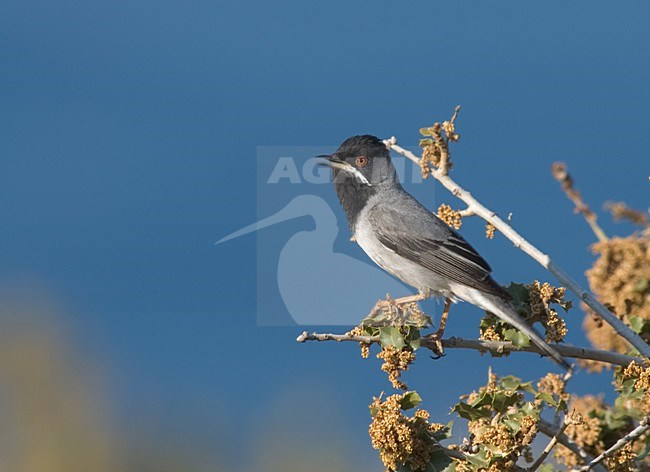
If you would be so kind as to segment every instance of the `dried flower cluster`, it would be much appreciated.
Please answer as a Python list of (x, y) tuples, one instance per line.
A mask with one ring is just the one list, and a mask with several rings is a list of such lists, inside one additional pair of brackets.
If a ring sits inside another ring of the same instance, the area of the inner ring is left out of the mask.
[(454, 123), (456, 115), (449, 121), (444, 121), (442, 125), (442, 130), (443, 130), (448, 141), (452, 142), (456, 142), (460, 139), (460, 135), (455, 132), (455, 125)]
[(455, 122), (461, 107), (456, 107), (454, 114), (449, 121), (445, 121), (441, 124), (437, 122), (432, 126), (420, 129), (420, 134), (425, 137), (420, 140), (419, 146), (423, 148), (420, 164), (423, 178), (427, 178), (431, 172), (431, 166), (438, 167), (444, 174), (452, 165), (450, 161), (449, 142), (456, 142), (460, 139), (460, 135), (455, 131)]
[[(566, 323), (552, 305), (557, 305), (568, 311), (571, 307), (571, 301), (565, 301), (565, 289), (561, 287), (554, 287), (549, 284), (535, 281), (530, 284), (521, 284), (513, 283), (505, 288), (511, 296), (514, 307), (530, 324), (538, 322), (544, 327), (546, 334), (546, 340), (550, 342), (562, 342), (567, 333)], [(529, 337), (502, 321), (491, 313), (482, 319), (480, 327), (480, 339), (495, 341), (510, 341), (516, 346), (520, 347), (529, 345), (530, 341)]]
[(566, 391), (566, 382), (559, 374), (549, 373), (539, 381), (537, 385), (539, 392), (557, 396), (560, 400), (569, 401), (569, 395)]
[[(624, 436), (634, 428), (633, 412), (628, 401), (617, 401), (614, 406), (607, 405), (601, 398), (588, 395), (583, 397), (572, 397), (571, 404), (581, 421), (570, 422), (564, 433), (588, 453), (596, 456), (613, 445), (620, 438)], [(637, 470), (650, 470), (650, 465), (646, 459), (637, 462), (637, 457), (646, 446), (648, 438), (646, 437), (634, 443), (629, 443), (615, 453), (612, 457), (608, 458), (606, 463), (608, 470), (618, 472), (631, 472)], [(555, 453), (556, 461), (569, 467), (574, 467), (582, 463), (581, 459), (568, 449), (562, 446), (557, 446)], [(628, 373), (637, 373), (637, 366), (629, 368)]]
[(406, 384), (400, 380), (401, 372), (408, 370), (409, 366), (416, 358), (415, 352), (409, 347), (404, 347), (400, 349), (393, 346), (387, 345), (377, 354), (377, 358), (384, 360), (381, 370), (387, 373), (392, 386), (396, 389), (407, 390), (408, 388)]
[[(357, 326), (345, 334), (352, 336), (363, 336), (367, 334), (362, 326)], [(368, 343), (360, 342), (361, 356), (363, 358), (368, 358), (370, 353), (370, 344)]]
[(490, 223), (487, 223), (486, 226), (486, 238), (491, 239), (493, 239), (495, 234), (496, 228), (495, 226)]
[(631, 443), (627, 443), (624, 447), (620, 449), (611, 457), (606, 460), (607, 468), (612, 472), (632, 472), (638, 470), (635, 466), (635, 461), (638, 455), (638, 451), (636, 451), (634, 445)]
[(633, 388), (636, 390), (643, 390), (645, 391), (650, 390), (650, 367), (644, 367), (638, 364), (633, 360), (622, 372), (620, 378), (620, 384), (628, 380), (634, 380)]
[(565, 300), (566, 289), (562, 287), (555, 288), (545, 281), (542, 285), (538, 280), (529, 285), (530, 303), (533, 318), (540, 320), (546, 329), (546, 342), (562, 342), (567, 333), (566, 324), (555, 309), (551, 308), (550, 304), (554, 303), (559, 305), (566, 309), (570, 307)]
[[(571, 402), (571, 407), (583, 421), (576, 421), (568, 425), (564, 433), (581, 447), (590, 452), (594, 452), (602, 450), (604, 446), (601, 439), (602, 426), (600, 419), (593, 413), (603, 411), (605, 406), (602, 399), (592, 396), (587, 396), (583, 397), (574, 397)], [(555, 457), (558, 462), (569, 467), (574, 467), (581, 463), (582, 460), (566, 447), (558, 445), (555, 450)]]
[[(592, 251), (600, 256), (591, 269), (586, 272), (590, 286), (601, 302), (611, 307), (627, 324), (631, 323), (630, 313), (643, 320), (650, 320), (650, 238), (646, 235), (633, 235), (625, 238), (613, 238), (607, 241), (597, 243), (592, 246)], [(628, 352), (630, 346), (610, 327), (586, 307), (582, 307), (591, 315), (586, 317), (583, 325), (589, 339), (595, 347), (622, 353)], [(591, 368), (596, 369), (599, 367), (590, 364)]]
[(423, 149), (422, 156), (420, 163), (421, 170), (423, 179), (426, 179), (430, 175), (431, 169), (431, 165), (437, 167), (440, 163), (440, 149), (430, 140), (421, 140), (421, 146), (423, 141), (431, 141), (431, 143), (426, 144)]
[(379, 450), (380, 457), (385, 466), (387, 471), (394, 471), (404, 464), (412, 472), (425, 471), (432, 456), (438, 446), (434, 435), (444, 429), (445, 425), (434, 423), (428, 423), (429, 413), (425, 410), (420, 409), (416, 411), (413, 417), (408, 417), (401, 411), (405, 408), (404, 403), (410, 401), (409, 397), (413, 392), (405, 394), (388, 396), (383, 402), (381, 397), (375, 398), (370, 406), (371, 412), (373, 418), (369, 428), (369, 433), (373, 448)]
[(635, 209), (629, 207), (623, 202), (606, 202), (605, 207), (611, 213), (614, 220), (617, 221), (626, 220), (636, 225), (646, 228), (650, 227), (650, 222), (647, 214)]
[(447, 204), (443, 204), (439, 206), (437, 213), (438, 217), (449, 226), (457, 230), (461, 227), (462, 223), (462, 219), (460, 211), (454, 210)]
[(564, 382), (560, 377), (549, 374), (538, 382), (539, 390), (535, 390), (530, 382), (524, 382), (513, 376), (499, 378), (490, 371), (487, 384), (468, 395), (461, 397), (462, 401), (454, 406), (453, 411), (460, 416), (469, 420), (468, 428), (471, 435), (468, 442), (464, 446), (468, 460), (455, 462), (456, 472), (467, 472), (471, 471), (490, 472), (518, 470), (517, 461), (522, 456), (528, 463), (533, 461), (530, 447), (538, 432), (538, 426), (541, 410), (547, 406), (559, 411), (566, 411), (566, 395)]
[(632, 410), (641, 412), (645, 416), (650, 414), (650, 367), (640, 365), (633, 361), (625, 369), (617, 369), (614, 385), (620, 393), (620, 399), (623, 401), (626, 408)]

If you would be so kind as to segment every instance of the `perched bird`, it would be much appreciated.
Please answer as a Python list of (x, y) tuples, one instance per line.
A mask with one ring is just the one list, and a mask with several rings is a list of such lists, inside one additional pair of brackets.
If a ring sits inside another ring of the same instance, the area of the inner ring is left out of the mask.
[(333, 155), (319, 156), (322, 164), (330, 166), (336, 192), (348, 219), (353, 238), (373, 261), (386, 271), (419, 291), (419, 295), (410, 298), (415, 301), (434, 296), (447, 298), (446, 309), (450, 300), (463, 300), (492, 313), (528, 335), (539, 348), (561, 366), (568, 368), (568, 364), (557, 350), (547, 344), (544, 339), (514, 310), (508, 292), (492, 278), (490, 266), (463, 237), (451, 228), (404, 190), (399, 181), (388, 150), (382, 140), (370, 135), (349, 137)]

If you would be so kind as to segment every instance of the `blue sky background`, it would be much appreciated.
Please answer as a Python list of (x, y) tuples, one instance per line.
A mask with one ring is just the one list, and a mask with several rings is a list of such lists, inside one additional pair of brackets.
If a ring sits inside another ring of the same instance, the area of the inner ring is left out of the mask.
[[(282, 461), (327, 455), (326, 470), (381, 470), (366, 434), (370, 399), (389, 387), (376, 359), (362, 360), (355, 345), (294, 343), (300, 328), (257, 326), (255, 234), (215, 247), (219, 238), (256, 220), (256, 146), (336, 146), (351, 134), (397, 135), (403, 145), (417, 145), (418, 128), (448, 117), (456, 104), (462, 105), (453, 176), (489, 207), (503, 214), (514, 212), (514, 226), (584, 283), (583, 271), (594, 261), (586, 246), (595, 240), (548, 172), (552, 161), (566, 161), (587, 201), (598, 211), (605, 200), (623, 200), (641, 209), (647, 208), (650, 101), (649, 6), (641, 2), (366, 2), (180, 2), (176, 1), (46, 2), (8, 0), (0, 8), (0, 170), (0, 280), (3, 305), (50, 313), (16, 322), (61, 329), (63, 346), (75, 346), (76, 356), (103, 373), (106, 414), (133, 444), (180, 444), (205, 460), (193, 470), (290, 470)], [(456, 398), (484, 382), (487, 366), (535, 379), (548, 370), (548, 364), (530, 355), (494, 361), (471, 352), (453, 352), (437, 363), (421, 355), (406, 379), (422, 394), (434, 417), (442, 421)], [(499, 281), (554, 280), (502, 237), (487, 242), (480, 222), (468, 222), (462, 230), (491, 264)], [(475, 336), (479, 316), (466, 306), (450, 321), (449, 334)], [(579, 393), (609, 390), (610, 378), (578, 375), (571, 387)], [(569, 315), (570, 343), (584, 344), (579, 309)], [(408, 189), (433, 207), (431, 181)], [(628, 234), (632, 229), (600, 219), (607, 234)], [(348, 234), (342, 230), (335, 247), (362, 256), (347, 244)], [(435, 202), (458, 203), (438, 189)], [(310, 229), (308, 220), (295, 220), (292, 229)]]

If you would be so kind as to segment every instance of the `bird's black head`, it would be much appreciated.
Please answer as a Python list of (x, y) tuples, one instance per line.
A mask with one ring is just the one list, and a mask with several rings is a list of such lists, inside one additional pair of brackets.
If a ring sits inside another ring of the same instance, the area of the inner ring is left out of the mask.
[(362, 185), (368, 187), (396, 181), (396, 173), (391, 161), (389, 152), (383, 141), (372, 135), (351, 136), (342, 143), (334, 154), (327, 156), (329, 165), (333, 170), (333, 175), (335, 184), (351, 185), (355, 187)]
[(395, 169), (391, 161), (389, 152), (384, 142), (375, 136), (367, 135), (348, 137), (332, 155), (317, 156), (326, 159), (321, 162), (332, 168), (332, 175), (336, 191), (348, 218), (350, 225), (353, 230), (356, 218), (369, 199), (383, 188), (399, 185)]

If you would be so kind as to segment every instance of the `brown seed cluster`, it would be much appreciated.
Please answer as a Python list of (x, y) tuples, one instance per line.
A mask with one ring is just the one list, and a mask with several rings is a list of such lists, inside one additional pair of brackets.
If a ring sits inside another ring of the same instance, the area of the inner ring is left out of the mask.
[(402, 327), (407, 326), (425, 327), (430, 324), (430, 318), (424, 313), (416, 302), (412, 302), (396, 305), (388, 293), (386, 299), (378, 302), (368, 316), (363, 322), (369, 322), (375, 326), (387, 326)]
[[(456, 472), (468, 472), (477, 470), (494, 472), (501, 471), (511, 471), (518, 470), (516, 464), (518, 457), (522, 456), (532, 460), (532, 453), (529, 448), (536, 436), (538, 431), (537, 425), (538, 421), (534, 416), (527, 415), (518, 419), (518, 430), (514, 431), (508, 424), (500, 421), (504, 417), (500, 414), (487, 417), (481, 417), (468, 423), (468, 429), (472, 436), (471, 442), (476, 446), (481, 445), (484, 449), (486, 460), (491, 464), (486, 468), (477, 469), (475, 465), (465, 462), (456, 462)], [(498, 383), (498, 377), (490, 371), (488, 375), (488, 381), (486, 385), (471, 393), (465, 397), (468, 404), (473, 404), (484, 393), (492, 394), (499, 392), (501, 388)], [(524, 395), (520, 393), (516, 404), (511, 407), (511, 413), (515, 413), (524, 400)]]
[(451, 121), (444, 121), (442, 125), (442, 129), (444, 132), (448, 140), (452, 142), (456, 142), (460, 139), (460, 135), (455, 132), (455, 126), (453, 118)]
[(437, 213), (438, 217), (449, 226), (457, 230), (461, 227), (462, 223), (462, 219), (460, 211), (454, 210), (447, 204), (443, 204), (439, 206)]
[(634, 387), (637, 390), (650, 390), (650, 368), (642, 366), (633, 361), (623, 370), (621, 377), (621, 382), (630, 379), (636, 379)]
[(492, 341), (502, 341), (506, 339), (498, 332), (494, 326), (488, 326), (483, 329), (481, 329), (479, 338), (483, 340)]
[(633, 361), (624, 369), (615, 384), (621, 390), (623, 383), (631, 379), (634, 379), (634, 390), (637, 392), (642, 392), (640, 398), (628, 398), (627, 401), (629, 407), (641, 411), (645, 415), (650, 415), (650, 367), (645, 367)]
[(387, 472), (397, 470), (399, 465), (407, 465), (413, 472), (425, 471), (436, 445), (431, 435), (443, 429), (445, 425), (428, 423), (429, 413), (425, 410), (417, 410), (412, 418), (405, 416), (401, 410), (400, 405), (404, 395), (390, 395), (383, 402), (381, 397), (375, 398), (370, 406), (374, 413), (372, 422), (369, 428), (369, 433), (373, 448), (379, 450), (381, 459), (385, 466)]
[(650, 222), (647, 214), (635, 209), (629, 207), (623, 202), (606, 202), (605, 208), (610, 211), (615, 221), (626, 220), (632, 223), (646, 228), (650, 226)]
[(415, 352), (411, 348), (407, 347), (400, 349), (393, 346), (386, 346), (377, 354), (377, 358), (383, 359), (385, 361), (380, 369), (388, 374), (390, 381), (394, 388), (403, 390), (407, 390), (408, 388), (406, 384), (400, 380), (401, 372), (408, 370), (409, 366), (416, 358)]
[[(571, 406), (576, 413), (574, 417), (576, 420), (570, 422), (565, 431), (566, 435), (580, 446), (593, 453), (599, 452), (604, 449), (604, 444), (601, 438), (603, 428), (600, 420), (595, 414), (604, 410), (605, 406), (603, 399), (589, 395), (584, 397), (572, 397)], [(555, 450), (555, 456), (558, 461), (568, 467), (574, 467), (581, 463), (581, 459), (564, 446), (558, 445)]]
[[(590, 287), (602, 303), (611, 307), (614, 312), (622, 317), (623, 321), (628, 321), (628, 313), (644, 319), (650, 319), (650, 237), (646, 235), (634, 235), (624, 238), (613, 238), (607, 241), (597, 243), (592, 246), (592, 251), (600, 257), (586, 273)], [(629, 346), (609, 325), (605, 323), (583, 304), (584, 310), (592, 316), (586, 316), (583, 326), (591, 343), (597, 348), (624, 353), (628, 351)], [(593, 370), (599, 370), (600, 366), (589, 364)]]
[[(368, 358), (370, 351), (370, 344), (368, 343), (360, 342), (361, 356), (363, 358)], [(357, 326), (345, 334), (352, 336), (361, 336), (366, 334), (361, 326)]]
[(566, 391), (566, 383), (560, 375), (551, 373), (549, 373), (539, 381), (537, 385), (539, 392), (555, 395), (559, 398), (563, 400), (568, 401), (569, 395)]
[(440, 148), (434, 144), (431, 144), (424, 147), (420, 164), (423, 179), (426, 179), (430, 175), (431, 171), (430, 164), (436, 167), (439, 166), (440, 162), (441, 155)]
[(538, 281), (535, 281), (528, 286), (530, 295), (530, 303), (532, 314), (535, 318), (539, 319), (546, 328), (546, 342), (562, 342), (568, 331), (565, 321), (561, 318), (556, 310), (550, 307), (550, 303), (565, 304), (565, 295), (566, 289), (563, 287), (556, 288), (546, 282), (542, 284)]
[(635, 466), (635, 460), (638, 454), (634, 449), (633, 443), (629, 443), (620, 449), (611, 457), (606, 460), (608, 470), (612, 472), (630, 472), (638, 470)]
[(495, 234), (496, 228), (495, 226), (490, 223), (487, 223), (486, 226), (486, 238), (489, 239), (493, 239)]
[[(634, 425), (630, 417), (621, 424), (622, 417), (613, 409), (604, 403), (601, 398), (588, 395), (583, 397), (572, 397), (571, 404), (576, 413), (572, 413), (565, 434), (588, 453), (595, 456), (612, 446), (615, 441), (631, 431)], [(645, 441), (643, 437), (638, 441), (629, 443), (620, 450), (612, 457), (607, 459), (608, 470), (619, 472), (631, 472), (637, 470), (649, 470), (647, 461), (635, 465), (635, 460), (645, 447)], [(557, 445), (555, 455), (557, 461), (569, 467), (574, 467), (581, 463), (580, 459), (565, 447)], [(630, 374), (637, 374), (636, 367), (631, 367)]]

